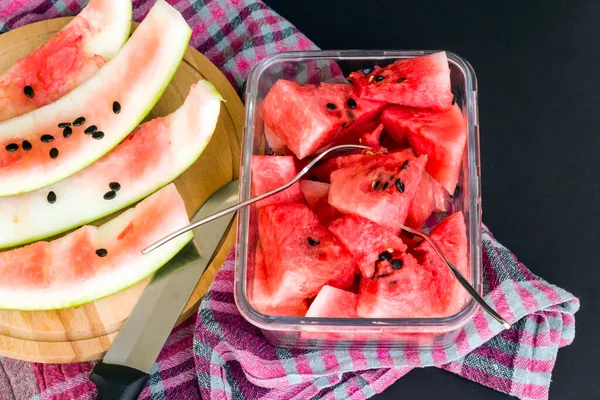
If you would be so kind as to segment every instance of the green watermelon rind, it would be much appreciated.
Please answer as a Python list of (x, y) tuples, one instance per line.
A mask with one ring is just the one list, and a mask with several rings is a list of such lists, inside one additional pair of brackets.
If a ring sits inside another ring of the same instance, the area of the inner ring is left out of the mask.
[[(58, 235), (83, 225), (88, 224), (124, 209), (136, 203), (167, 185), (184, 172), (197, 161), (204, 151), (210, 141), (210, 137), (198, 150), (180, 170), (173, 170), (171, 174), (166, 175), (164, 179), (153, 181), (155, 184), (148, 188), (146, 192), (140, 194), (129, 202), (119, 206), (112, 210), (104, 213), (100, 213), (90, 216), (89, 218), (75, 221), (68, 219), (73, 225), (58, 228), (40, 235), (32, 236), (25, 240), (9, 242), (0, 242), (0, 249), (5, 250), (14, 247), (21, 246)], [(202, 80), (197, 84), (205, 86), (207, 95), (212, 95), (217, 99), (221, 101), (222, 97), (213, 84), (206, 80)], [(214, 119), (213, 132), (215, 128), (218, 120), (218, 113)]]
[[(177, 53), (177, 57), (174, 57), (169, 69), (166, 70), (163, 76), (163, 81), (160, 85), (160, 87), (153, 98), (149, 100), (148, 106), (143, 109), (137, 118), (133, 118), (128, 127), (123, 129), (123, 133), (120, 138), (122, 140), (137, 127), (150, 112), (162, 96), (178, 69), (188, 47), (188, 44), (192, 34), (192, 31), (180, 14), (181, 23), (187, 25), (186, 34), (181, 36), (181, 43), (171, 43), (175, 46), (185, 43), (181, 47), (181, 52)], [(28, 192), (51, 185), (59, 181), (80, 171), (100, 159), (108, 151), (89, 158), (86, 162), (82, 163), (78, 169), (70, 170), (70, 174), (63, 176), (59, 175), (49, 179), (40, 185), (32, 185), (16, 190), (9, 190), (3, 191), (0, 187), (0, 197), (5, 196), (16, 195)], [(159, 6), (171, 8), (170, 12), (178, 12), (162, 0), (158, 0), (153, 8)], [(83, 85), (75, 89), (74, 93), (86, 85), (85, 82)], [(71, 94), (67, 94), (60, 101), (71, 96)], [(15, 120), (10, 120), (5, 123), (10, 123)], [(111, 147), (116, 147), (120, 141)]]

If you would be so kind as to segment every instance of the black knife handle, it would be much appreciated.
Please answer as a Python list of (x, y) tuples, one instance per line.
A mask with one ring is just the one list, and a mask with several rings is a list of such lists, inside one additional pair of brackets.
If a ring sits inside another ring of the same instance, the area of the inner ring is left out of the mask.
[(90, 376), (90, 380), (95, 384), (98, 390), (97, 400), (137, 400), (148, 379), (149, 375), (136, 369), (124, 366), (112, 364), (107, 364), (100, 362), (94, 368)]

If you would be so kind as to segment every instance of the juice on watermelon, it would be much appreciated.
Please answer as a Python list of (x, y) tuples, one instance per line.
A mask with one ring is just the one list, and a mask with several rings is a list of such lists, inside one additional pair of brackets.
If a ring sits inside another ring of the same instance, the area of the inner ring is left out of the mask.
[[(455, 54), (442, 52), (418, 60), (425, 52), (388, 52), (326, 52), (282, 53), (266, 58), (252, 72), (248, 81), (246, 128), (240, 175), (243, 179), (239, 199), (244, 201), (275, 182), (291, 177), (294, 166), (286, 157), (304, 166), (321, 148), (335, 144), (364, 142), (372, 147), (371, 152), (338, 154), (322, 162), (299, 185), (301, 192), (278, 199), (277, 204), (242, 209), (239, 215), (234, 299), (242, 315), (265, 334), (274, 345), (293, 348), (409, 347), (428, 348), (448, 346), (478, 309), (428, 247), (403, 233), (401, 224), (432, 230), (431, 234), (477, 290), (481, 292), (481, 222), (476, 90), (475, 74), (467, 62)], [(338, 79), (315, 81), (314, 76), (328, 77), (332, 66), (354, 78), (346, 86)], [(307, 75), (288, 71), (305, 71), (308, 64), (324, 66), (324, 70)], [(259, 169), (255, 157), (274, 152), (285, 157), (269, 157)], [(436, 228), (427, 224), (445, 220)], [(444, 137), (445, 127), (453, 128)]]

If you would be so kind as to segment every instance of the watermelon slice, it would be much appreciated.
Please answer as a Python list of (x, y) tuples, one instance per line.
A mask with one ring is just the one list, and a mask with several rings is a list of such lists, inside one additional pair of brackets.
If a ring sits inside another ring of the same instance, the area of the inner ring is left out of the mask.
[(46, 238), (93, 221), (134, 203), (170, 182), (190, 166), (200, 155), (209, 141), (216, 125), (220, 109), (221, 96), (208, 81), (202, 80), (193, 86), (185, 102), (180, 109), (166, 117), (154, 119), (140, 126), (114, 149), (98, 161), (76, 174), (45, 188), (15, 196), (0, 197), (0, 248), (10, 247)]
[(189, 222), (184, 204), (173, 183), (101, 227), (86, 226), (52, 242), (39, 242), (0, 254), (0, 309), (46, 310), (70, 307), (86, 303), (122, 290), (147, 277), (173, 257), (193, 237), (190, 231), (149, 254), (142, 256), (141, 249)]
[(383, 68), (375, 67), (372, 71), (364, 70), (351, 73), (349, 79), (356, 87), (361, 98), (365, 99), (382, 101), (412, 107), (445, 110), (449, 109), (454, 102), (454, 97), (451, 91), (450, 72), (446, 52), (439, 52), (430, 55), (397, 61)]
[(131, 0), (91, 0), (82, 12), (45, 44), (17, 62), (7, 71), (0, 75), (0, 122), (16, 117), (46, 105), (60, 98), (90, 78), (109, 60), (115, 55), (128, 38), (130, 30), (132, 7)]
[[(257, 196), (279, 187), (291, 181), (298, 173), (292, 156), (264, 156), (256, 155), (251, 157), (251, 166), (252, 186), (253, 196)], [(263, 207), (275, 204), (291, 202), (303, 202), (303, 196), (300, 187), (300, 185), (297, 181), (294, 185), (283, 191), (258, 202), (257, 207)]]
[(343, 84), (328, 84), (324, 83), (319, 86), (309, 85), (302, 86), (294, 82), (285, 80), (278, 80), (270, 90), (262, 103), (260, 112), (265, 124), (279, 140), (301, 160), (343, 135), (353, 124), (360, 125), (376, 117), (384, 107), (386, 103), (358, 99), (351, 85)]
[[(444, 315), (452, 315), (460, 311), (465, 301), (467, 293), (458, 282), (450, 270), (439, 256), (426, 241), (422, 241), (416, 249), (417, 256), (424, 267), (432, 271), (438, 290), (438, 295)], [(468, 244), (464, 219), (462, 212), (456, 212), (445, 219), (430, 232), (430, 237), (440, 248), (444, 254), (459, 270), (469, 280)]]
[(432, 177), (436, 179), (450, 194), (454, 193), (458, 180), (462, 164), (463, 154), (466, 143), (467, 133), (465, 122), (461, 111), (457, 104), (443, 112), (436, 112), (411, 108), (399, 107), (389, 107), (386, 111), (388, 119), (393, 118), (395, 128), (387, 131), (397, 141), (407, 138), (410, 144), (417, 154), (428, 154), (428, 160), (426, 169)]
[(337, 288), (331, 286), (325, 285), (314, 300), (306, 313), (306, 317), (350, 318), (354, 318), (358, 317), (356, 310), (356, 306), (358, 298), (357, 294)]
[(305, 205), (300, 203), (288, 203), (264, 207), (258, 210), (259, 219), (258, 224), (260, 238), (265, 256), (267, 278), (272, 291), (272, 305), (276, 307), (285, 307), (304, 299), (316, 296), (321, 287), (327, 284), (344, 289), (352, 285), (356, 268), (355, 260), (349, 253), (318, 220), (314, 213)]
[(91, 164), (114, 147), (136, 127), (154, 105), (166, 87), (181, 61), (191, 34), (191, 30), (181, 15), (163, 0), (159, 0), (117, 56), (110, 61), (93, 77), (64, 97), (44, 107), (0, 124), (0, 196), (12, 195), (34, 190), (52, 184), (73, 174)]
[(255, 308), (260, 312), (267, 315), (280, 316), (304, 316), (308, 309), (306, 300), (299, 300), (296, 302), (291, 302), (284, 306), (273, 306), (272, 297), (272, 291), (269, 286), (265, 265), (264, 256), (259, 242), (256, 248), (254, 276), (250, 281), (252, 286), (251, 293), (249, 297)]
[(305, 199), (309, 207), (315, 214), (321, 223), (321, 224), (326, 225), (331, 221), (343, 215), (328, 203), (329, 184), (325, 183), (307, 180), (301, 180), (300, 183), (301, 189)]
[(343, 213), (358, 215), (377, 223), (394, 233), (398, 234), (408, 214), (409, 208), (417, 190), (427, 159), (427, 155), (398, 162), (389, 156), (381, 165), (354, 166), (336, 170), (331, 173), (331, 184), (329, 196), (329, 203)]
[(440, 316), (442, 311), (438, 297), (438, 286), (435, 277), (430, 270), (421, 266), (413, 256), (407, 253), (403, 253), (393, 259), (389, 265), (381, 266), (376, 277), (372, 279), (362, 279), (359, 294), (357, 306), (357, 313), (360, 317), (371, 318), (412, 318)]
[(406, 251), (407, 247), (399, 237), (394, 235), (377, 224), (358, 216), (352, 216), (343, 217), (332, 222), (328, 228), (339, 241), (344, 244), (357, 261), (363, 278), (370, 279), (376, 275), (380, 267), (385, 264), (390, 262), (394, 257)]

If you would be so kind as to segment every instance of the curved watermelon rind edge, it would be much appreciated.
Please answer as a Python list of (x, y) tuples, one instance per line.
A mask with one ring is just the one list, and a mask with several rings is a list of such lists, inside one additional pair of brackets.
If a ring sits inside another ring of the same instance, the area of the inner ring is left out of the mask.
[[(100, 219), (121, 211), (144, 199), (167, 185), (183, 173), (198, 160), (210, 142), (211, 136), (198, 151), (194, 158), (190, 158), (190, 162), (178, 172), (170, 176), (163, 181), (157, 181), (156, 185), (148, 189), (146, 193), (142, 194), (137, 198), (119, 208), (109, 212), (92, 216), (88, 219), (79, 221), (75, 224), (65, 229), (61, 228), (46, 234), (40, 235), (18, 242), (12, 242), (0, 243), (0, 250), (5, 251), (21, 246), (56, 236), (83, 225), (92, 223)], [(217, 100), (224, 101), (221, 95), (213, 84), (207, 80), (201, 80), (207, 85), (210, 91), (211, 87)], [(216, 126), (219, 114), (217, 114), (214, 120), (213, 133)], [(1, 301), (0, 306), (1, 309)]]
[[(119, 282), (109, 290), (98, 296), (94, 295), (88, 296), (84, 295), (80, 296), (75, 299), (71, 298), (64, 301), (57, 301), (53, 299), (48, 299), (47, 295), (42, 294), (40, 299), (30, 303), (43, 304), (51, 304), (51, 307), (21, 307), (15, 308), (15, 304), (5, 303), (0, 298), (0, 309), (5, 309), (25, 311), (44, 311), (55, 310), (74, 307), (90, 303), (95, 301), (123, 291), (131, 287), (147, 278), (169, 262), (173, 258), (193, 239), (193, 233), (189, 232), (172, 241), (178, 245), (159, 259), (156, 263), (148, 264), (149, 266), (141, 271), (134, 280), (128, 281), (124, 284), (117, 279), (112, 279), (111, 282)], [(84, 294), (89, 292), (82, 291)]]
[[(153, 108), (161, 97), (172, 80), (179, 67), (188, 48), (189, 41), (193, 32), (184, 20), (187, 28), (187, 33), (185, 39), (185, 46), (182, 46), (181, 54), (176, 59), (180, 61), (173, 63), (170, 70), (165, 71), (163, 84), (149, 104), (140, 114), (139, 118), (134, 121), (132, 119), (132, 124), (126, 129), (123, 130), (127, 132), (121, 139), (122, 140), (128, 135), (140, 124)], [(26, 193), (48, 186), (77, 173), (97, 161), (107, 153), (104, 153), (94, 157), (92, 157), (86, 162), (81, 165), (79, 169), (73, 171), (67, 176), (60, 176), (48, 180), (43, 186), (29, 187), (22, 188), (22, 190), (1, 192), (0, 197), (16, 195)], [(113, 148), (117, 146), (117, 142)]]

